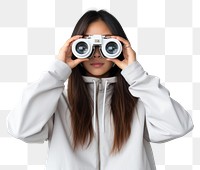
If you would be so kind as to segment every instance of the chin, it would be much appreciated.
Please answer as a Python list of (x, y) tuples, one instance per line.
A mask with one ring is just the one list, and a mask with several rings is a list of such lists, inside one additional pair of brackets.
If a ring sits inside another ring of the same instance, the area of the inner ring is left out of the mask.
[(95, 77), (100, 78), (104, 78), (109, 77), (109, 73), (107, 72), (103, 73), (99, 74), (101, 73), (98, 74), (91, 74)]

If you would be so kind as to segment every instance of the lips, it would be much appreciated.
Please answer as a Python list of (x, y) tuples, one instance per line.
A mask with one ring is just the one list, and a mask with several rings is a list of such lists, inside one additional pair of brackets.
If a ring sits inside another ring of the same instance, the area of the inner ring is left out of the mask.
[(104, 64), (105, 63), (95, 62), (93, 63), (90, 64), (90, 65), (96, 68), (102, 67)]

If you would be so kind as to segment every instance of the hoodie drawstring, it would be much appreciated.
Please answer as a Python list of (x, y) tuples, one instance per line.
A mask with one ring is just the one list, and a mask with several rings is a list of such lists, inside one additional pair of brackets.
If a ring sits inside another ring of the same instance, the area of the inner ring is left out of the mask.
[(106, 97), (107, 87), (108, 81), (105, 82), (104, 93), (103, 102), (102, 115), (102, 129), (104, 133), (105, 131), (104, 132), (105, 127), (105, 107)]
[(93, 121), (94, 127), (94, 131), (96, 134), (96, 89), (97, 91), (96, 87), (97, 89), (96, 82), (97, 81), (93, 80), (94, 86), (94, 96), (93, 105), (94, 109), (93, 107), (94, 111)]
[[(106, 96), (108, 81), (105, 81), (104, 94), (103, 99), (102, 114), (102, 131), (105, 132), (105, 109), (106, 100)], [(93, 105), (94, 111), (93, 115), (94, 113), (93, 119), (94, 131), (96, 134), (96, 105), (97, 89), (97, 85), (95, 80), (93, 80), (94, 86), (94, 98)]]

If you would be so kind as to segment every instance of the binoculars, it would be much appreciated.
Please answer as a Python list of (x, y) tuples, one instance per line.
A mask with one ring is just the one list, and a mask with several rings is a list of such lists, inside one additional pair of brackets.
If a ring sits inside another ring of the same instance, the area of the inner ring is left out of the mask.
[(116, 39), (112, 38), (107, 38), (106, 36), (98, 35), (93, 35), (85, 38), (82, 38), (74, 41), (72, 45), (72, 53), (78, 58), (84, 58), (91, 57), (95, 47), (98, 46), (100, 50), (102, 56), (106, 58), (116, 58), (121, 54), (122, 50), (122, 46), (121, 42)]

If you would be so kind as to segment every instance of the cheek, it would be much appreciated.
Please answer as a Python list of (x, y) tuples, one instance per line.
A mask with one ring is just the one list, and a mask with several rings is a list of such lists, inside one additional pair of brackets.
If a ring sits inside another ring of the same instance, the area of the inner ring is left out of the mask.
[(113, 63), (109, 61), (107, 62), (106, 63), (106, 67), (109, 71), (112, 67), (113, 65)]
[(86, 70), (90, 68), (88, 67), (90, 66), (89, 62), (83, 62), (83, 64), (82, 62), (83, 66)]

